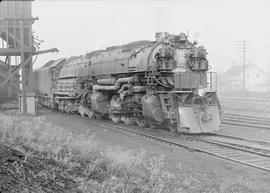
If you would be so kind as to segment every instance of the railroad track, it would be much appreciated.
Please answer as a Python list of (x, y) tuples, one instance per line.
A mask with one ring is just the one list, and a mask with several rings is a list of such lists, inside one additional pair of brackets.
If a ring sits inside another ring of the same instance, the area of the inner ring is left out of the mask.
[(239, 97), (221, 97), (220, 100), (222, 107), (225, 111), (229, 111), (238, 112), (247, 113), (251, 112), (257, 114), (266, 114), (264, 113), (270, 114), (270, 99), (263, 98), (259, 98)]
[(171, 147), (178, 147), (185, 148), (190, 150), (204, 153), (218, 157), (222, 159), (228, 160), (245, 165), (265, 171), (270, 172), (270, 143), (262, 141), (251, 139), (237, 137), (226, 135), (222, 135), (214, 134), (204, 135), (172, 134), (168, 132), (157, 130), (159, 131), (152, 131), (146, 130), (137, 126), (129, 126), (122, 124), (118, 124), (107, 121), (102, 120), (102, 121), (90, 119), (91, 123), (96, 125), (126, 133), (145, 138), (162, 144)]
[(264, 141), (252, 140), (254, 139), (241, 138), (232, 136), (220, 135), (216, 134), (216, 135), (189, 137), (188, 138), (197, 142), (199, 141), (207, 143), (211, 146), (199, 147), (198, 150), (208, 154), (213, 155), (220, 158), (232, 161), (246, 165), (259, 169), (270, 172), (270, 143)]
[(236, 107), (228, 106), (222, 106), (222, 108), (226, 111), (236, 111), (240, 112), (238, 111), (243, 112), (251, 112), (264, 114), (265, 113), (270, 114), (270, 110), (269, 110), (270, 108), (261, 108), (255, 107), (257, 108), (253, 107), (240, 107), (234, 106)]
[(220, 100), (223, 101), (246, 101), (255, 103), (259, 103), (263, 102), (266, 103), (270, 103), (270, 95), (266, 96), (262, 98), (261, 96), (261, 98), (257, 97), (236, 97), (230, 96), (232, 97), (227, 96), (226, 98), (226, 96), (220, 97)]
[(233, 113), (224, 113), (222, 123), (224, 124), (237, 125), (250, 127), (264, 129), (270, 129), (270, 120), (267, 118), (265, 118), (257, 116), (244, 115)]
[(4, 104), (0, 104), (0, 112), (3, 111), (11, 110), (15, 110), (19, 109), (19, 105), (17, 104), (13, 104), (15, 103), (11, 104), (8, 104), (10, 105)]

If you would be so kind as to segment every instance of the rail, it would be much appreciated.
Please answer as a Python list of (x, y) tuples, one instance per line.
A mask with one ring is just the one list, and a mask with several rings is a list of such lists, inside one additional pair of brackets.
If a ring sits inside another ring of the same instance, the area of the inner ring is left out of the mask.
[[(179, 147), (212, 155), (220, 158), (238, 163), (255, 168), (265, 171), (270, 172), (270, 154), (266, 154), (262, 153), (264, 149), (255, 148), (251, 147), (239, 147), (235, 144), (229, 144), (212, 140), (203, 139), (199, 137), (195, 137), (178, 134), (174, 135), (167, 133), (162, 132), (163, 135), (161, 136), (152, 131), (146, 131), (139, 127), (135, 126), (130, 126), (112, 123), (111, 122), (95, 120), (91, 119), (91, 123), (100, 126), (122, 132), (141, 137), (166, 145), (171, 148), (174, 147), (178, 148)], [(270, 143), (267, 144), (270, 146)]]

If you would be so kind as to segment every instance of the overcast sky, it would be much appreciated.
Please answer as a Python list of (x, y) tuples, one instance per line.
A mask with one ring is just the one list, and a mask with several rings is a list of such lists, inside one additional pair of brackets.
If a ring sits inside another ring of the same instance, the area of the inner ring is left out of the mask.
[(204, 45), (209, 53), (208, 57), (210, 64), (214, 70), (223, 71), (230, 67), (234, 63), (241, 64), (242, 60), (241, 53), (237, 52), (237, 40), (251, 40), (250, 51), (247, 55), (247, 63), (250, 61), (257, 66), (266, 71), (269, 71), (270, 61), (270, 26), (269, 22), (270, 14), (270, 1), (264, 0), (251, 1), (237, 0), (193, 0), (145, 1), (139, 0), (119, 1), (109, 0), (105, 1), (67, 0), (57, 1), (47, 0), (35, 0), (33, 3), (33, 16), (40, 19), (34, 23), (35, 34), (44, 41), (41, 46), (41, 50), (56, 47), (61, 51), (57, 54), (53, 54), (39, 55), (34, 67), (35, 68), (39, 67), (49, 60), (76, 55), (81, 55), (92, 50), (99, 49), (103, 49), (108, 46), (119, 45), (133, 41), (142, 40), (154, 40), (155, 33), (165, 31), (173, 34), (177, 34), (189, 31), (189, 35), (190, 39), (197, 39), (200, 45)]

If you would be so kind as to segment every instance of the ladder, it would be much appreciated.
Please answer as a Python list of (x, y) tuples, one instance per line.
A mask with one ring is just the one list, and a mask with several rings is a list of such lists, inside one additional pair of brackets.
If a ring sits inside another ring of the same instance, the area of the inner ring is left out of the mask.
[(175, 123), (177, 122), (177, 118), (176, 113), (174, 109), (174, 107), (173, 94), (171, 93), (161, 93), (163, 94), (159, 94), (160, 98), (160, 100), (163, 112), (164, 112), (165, 116), (166, 119), (170, 119), (171, 123)]

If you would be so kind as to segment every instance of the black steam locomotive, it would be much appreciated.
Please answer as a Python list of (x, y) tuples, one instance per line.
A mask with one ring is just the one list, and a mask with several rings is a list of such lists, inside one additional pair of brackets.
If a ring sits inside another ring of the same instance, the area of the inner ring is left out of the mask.
[(71, 113), (79, 113), (83, 116), (100, 119), (106, 118), (110, 119), (114, 122), (123, 122), (128, 125), (131, 124), (136, 124), (142, 127), (147, 127), (154, 128), (158, 125), (164, 125), (173, 132), (184, 132), (197, 133), (212, 132), (219, 129), (221, 124), (220, 117), (220, 107), (216, 91), (216, 74), (213, 72), (209, 72), (209, 65), (206, 57), (207, 53), (203, 46), (197, 46), (197, 42), (191, 42), (184, 33), (177, 35), (173, 35), (166, 33), (156, 33), (156, 41), (139, 41), (120, 46), (109, 47), (105, 50), (97, 50), (86, 54), (86, 56), (72, 57), (49, 62), (39, 69), (34, 72), (35, 86), (36, 92), (40, 103), (54, 109), (58, 109), (64, 112)]

